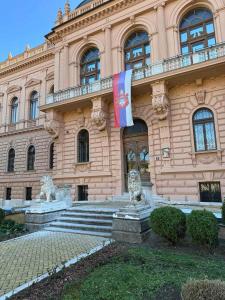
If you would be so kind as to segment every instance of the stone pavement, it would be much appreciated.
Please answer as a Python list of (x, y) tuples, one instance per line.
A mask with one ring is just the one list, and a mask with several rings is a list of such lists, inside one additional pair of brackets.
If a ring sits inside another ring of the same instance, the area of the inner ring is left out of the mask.
[(88, 253), (95, 248), (99, 247), (100, 248), (109, 241), (105, 238), (92, 236), (64, 233), (59, 233), (43, 231), (39, 231), (16, 239), (0, 243), (0, 299), (5, 299), (2, 296), (18, 287), (27, 283), (48, 272), (50, 272), (56, 268), (82, 254)]

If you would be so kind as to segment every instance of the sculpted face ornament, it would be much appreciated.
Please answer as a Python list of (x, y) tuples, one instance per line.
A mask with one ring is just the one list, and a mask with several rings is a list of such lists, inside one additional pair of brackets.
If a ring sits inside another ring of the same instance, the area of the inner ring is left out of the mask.
[(141, 179), (139, 171), (135, 170), (137, 169), (133, 169), (129, 172), (128, 179), (128, 189), (130, 197), (130, 200), (131, 204), (135, 206), (137, 204), (145, 201), (145, 197), (142, 190)]

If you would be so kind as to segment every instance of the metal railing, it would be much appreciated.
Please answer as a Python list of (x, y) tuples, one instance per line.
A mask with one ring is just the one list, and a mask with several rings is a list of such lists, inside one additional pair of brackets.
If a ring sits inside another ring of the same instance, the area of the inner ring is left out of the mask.
[[(143, 67), (142, 68), (133, 70), (133, 75), (132, 80), (135, 81), (151, 77), (152, 76), (188, 67), (193, 65), (200, 64), (204, 62), (217, 59), (225, 56), (225, 43), (222, 43), (195, 53), (185, 54), (187, 55), (181, 55), (164, 60), (158, 63)], [(112, 88), (113, 84), (112, 76), (107, 78), (102, 79), (91, 84), (75, 87), (64, 90), (59, 91), (53, 94), (48, 95), (46, 99), (46, 104), (50, 104), (82, 96), (89, 94), (106, 90)]]

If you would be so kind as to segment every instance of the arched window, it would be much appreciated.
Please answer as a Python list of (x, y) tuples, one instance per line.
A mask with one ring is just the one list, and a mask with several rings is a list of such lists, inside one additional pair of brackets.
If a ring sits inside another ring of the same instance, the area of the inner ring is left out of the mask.
[(15, 150), (12, 148), (11, 148), (8, 153), (8, 172), (14, 172), (15, 156)]
[(32, 144), (28, 149), (27, 158), (27, 170), (30, 171), (34, 170), (35, 156), (35, 148)]
[(197, 8), (192, 10), (185, 15), (182, 20), (180, 24), (180, 30), (181, 52), (182, 54), (186, 54), (192, 52), (196, 52), (208, 47), (212, 46), (216, 44), (214, 23), (213, 20), (213, 15), (211, 11), (205, 8)]
[(54, 143), (51, 143), (49, 151), (49, 168), (52, 169), (54, 168), (54, 149), (55, 151), (54, 147), (55, 147)]
[(83, 129), (79, 132), (78, 137), (78, 162), (89, 162), (89, 134), (87, 130)]
[(216, 142), (216, 140), (214, 118), (213, 112), (207, 108), (202, 108), (198, 110), (197, 110), (193, 116), (193, 127), (194, 131), (195, 149), (197, 151), (203, 151), (216, 150), (217, 147)]
[(18, 99), (19, 98), (15, 97), (12, 99), (11, 106), (11, 123), (14, 124), (18, 122)]
[(38, 114), (38, 93), (35, 91), (33, 91), (31, 95), (30, 102), (30, 118), (31, 120), (35, 120), (37, 118)]
[(127, 70), (131, 69), (140, 68), (146, 65), (150, 65), (151, 61), (151, 50), (148, 33), (144, 31), (139, 31), (130, 35), (125, 44), (124, 50), (125, 56), (125, 69)]
[(83, 85), (92, 83), (100, 79), (100, 61), (99, 50), (96, 48), (92, 48), (85, 52), (86, 53), (82, 56), (81, 63), (81, 67), (80, 71), (81, 75), (81, 84)]

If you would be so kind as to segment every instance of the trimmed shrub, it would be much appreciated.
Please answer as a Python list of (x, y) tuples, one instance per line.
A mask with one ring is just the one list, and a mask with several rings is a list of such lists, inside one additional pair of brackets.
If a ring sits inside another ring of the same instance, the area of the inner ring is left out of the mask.
[(0, 208), (0, 225), (2, 223), (5, 217), (5, 211), (4, 210)]
[(222, 217), (222, 221), (225, 225), (225, 199), (224, 199), (221, 210)]
[(225, 283), (224, 281), (216, 280), (211, 280), (213, 281), (207, 280), (192, 280), (183, 285), (182, 290), (182, 299), (185, 300), (202, 300), (206, 299), (211, 300), (224, 300), (225, 298)]
[(181, 239), (185, 238), (186, 226), (186, 217), (184, 213), (180, 210), (176, 208), (167, 206), (168, 207), (163, 207), (155, 209), (152, 213), (150, 217), (150, 221), (151, 227), (154, 232), (160, 236), (165, 238), (171, 243), (174, 245)]
[(216, 247), (218, 244), (218, 235), (219, 229), (217, 220), (213, 213), (205, 210), (201, 211), (192, 211), (190, 215), (188, 216), (187, 221), (187, 227), (193, 241), (194, 242), (203, 246), (206, 246), (211, 249), (212, 248)]

